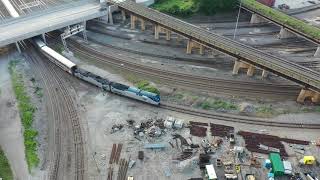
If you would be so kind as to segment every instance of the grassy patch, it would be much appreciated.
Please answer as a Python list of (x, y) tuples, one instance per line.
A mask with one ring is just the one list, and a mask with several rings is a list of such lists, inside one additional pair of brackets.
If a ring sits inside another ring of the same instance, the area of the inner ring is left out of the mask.
[(320, 106), (316, 106), (318, 107), (315, 107), (315, 111), (320, 113)]
[(161, 12), (181, 17), (187, 17), (192, 15), (195, 13), (201, 13), (207, 15), (212, 15), (216, 13), (217, 12), (222, 12), (231, 10), (235, 8), (237, 3), (237, 0), (157, 0), (151, 7), (160, 11)]
[(200, 107), (203, 109), (207, 110), (211, 109), (216, 110), (236, 110), (238, 109), (237, 105), (234, 104), (234, 103), (221, 100), (217, 100), (209, 101), (211, 100), (207, 100), (205, 101), (201, 103), (200, 102)]
[(13, 180), (13, 176), (8, 160), (5, 155), (1, 148), (0, 149), (0, 177), (4, 179), (5, 180)]
[(59, 44), (56, 45), (52, 48), (60, 54), (62, 54), (62, 53), (64, 50), (64, 46), (63, 45), (59, 43)]
[(256, 109), (256, 113), (258, 116), (267, 117), (272, 117), (270, 116), (274, 115), (274, 111), (272, 107), (270, 106), (265, 105), (263, 106), (257, 107)]
[(145, 80), (141, 80), (137, 82), (136, 85), (138, 88), (143, 90), (157, 94), (160, 94), (160, 91), (155, 87), (150, 84), (151, 83)]
[(198, 0), (159, 0), (155, 2), (151, 7), (160, 11), (161, 12), (177, 16), (183, 17), (187, 17), (191, 15), (197, 11), (198, 7)]
[(35, 139), (37, 135), (37, 131), (32, 128), (34, 113), (36, 109), (32, 104), (23, 84), (23, 78), (21, 74), (17, 72), (16, 67), (18, 61), (11, 61), (9, 65), (9, 70), (11, 75), (11, 79), (15, 95), (18, 102), (18, 106), (21, 119), (23, 127), (24, 127), (24, 141), (26, 158), (29, 170), (30, 172), (31, 168), (38, 166), (39, 160), (37, 153), (37, 143)]
[(273, 9), (260, 3), (255, 1), (256, 0), (242, 0), (243, 4), (250, 9), (257, 11), (266, 16), (269, 17), (275, 21), (280, 23), (281, 24), (286, 24), (286, 25), (303, 33), (310, 37), (315, 39), (320, 40), (320, 29), (311, 25), (310, 25), (303, 21), (287, 15), (279, 11)]
[(142, 80), (140, 79), (136, 76), (132, 74), (128, 74), (124, 75), (126, 79), (134, 84), (137, 88), (150, 92), (154, 93), (159, 95), (160, 93), (160, 91), (155, 87), (151, 85), (149, 81), (145, 80)]

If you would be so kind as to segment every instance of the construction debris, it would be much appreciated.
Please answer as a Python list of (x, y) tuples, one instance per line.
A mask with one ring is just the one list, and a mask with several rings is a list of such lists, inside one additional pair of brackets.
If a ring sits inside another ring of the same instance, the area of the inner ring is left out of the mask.
[(120, 124), (117, 124), (113, 125), (111, 130), (111, 134), (121, 130), (124, 126), (125, 125)]
[(130, 160), (128, 166), (130, 169), (134, 166), (136, 162), (134, 160)]
[(165, 149), (166, 147), (166, 145), (164, 144), (145, 144), (144, 147), (146, 149)]
[[(288, 155), (283, 144), (280, 142), (283, 141), (288, 143), (295, 144), (307, 145), (311, 142), (306, 141), (296, 140), (295, 139), (281, 138), (277, 136), (262, 134), (255, 133), (243, 131), (239, 131), (238, 134), (239, 135), (243, 136), (244, 140), (245, 138), (246, 147), (249, 151), (254, 152), (265, 154), (269, 154), (269, 147), (275, 148), (271, 150), (279, 151), (281, 156), (286, 157), (288, 157)], [(264, 146), (268, 146), (268, 149), (260, 149), (260, 144), (263, 144)]]
[(190, 127), (190, 134), (194, 136), (201, 137), (205, 137), (207, 136), (206, 131), (207, 133), (207, 128), (193, 125)]
[(139, 160), (143, 160), (144, 158), (144, 152), (143, 151), (139, 151), (138, 154), (138, 158)]
[(227, 137), (231, 134), (229, 133), (234, 133), (234, 127), (223, 125), (210, 123), (210, 128), (211, 134), (212, 136)]

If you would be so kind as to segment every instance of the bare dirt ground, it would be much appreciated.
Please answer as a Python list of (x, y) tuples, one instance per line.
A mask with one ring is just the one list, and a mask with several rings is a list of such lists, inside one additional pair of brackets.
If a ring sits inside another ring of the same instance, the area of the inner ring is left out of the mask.
[[(199, 143), (203, 139), (189, 135), (189, 129), (175, 130), (165, 129), (163, 135), (158, 138), (151, 138), (147, 135), (137, 136), (140, 140), (134, 138), (133, 132), (133, 128), (128, 125), (127, 120), (134, 120), (136, 125), (151, 119), (165, 119), (168, 115), (183, 120), (186, 122), (191, 121), (208, 122), (233, 126), (238, 130), (245, 130), (255, 132), (259, 132), (291, 138), (309, 140), (314, 140), (320, 137), (316, 130), (306, 130), (302, 133), (296, 133), (296, 129), (287, 129), (245, 125), (218, 121), (211, 119), (195, 117), (174, 112), (164, 110), (109, 93), (103, 93), (98, 89), (81, 81), (75, 88), (80, 99), (83, 117), (87, 122), (88, 126), (89, 166), (89, 179), (105, 179), (107, 174), (108, 164), (112, 148), (112, 144), (116, 144), (120, 143), (124, 144), (121, 155), (121, 157), (136, 161), (135, 166), (128, 170), (128, 174), (139, 180), (157, 179), (173, 179), (184, 180), (193, 177), (201, 177), (202, 174), (197, 165), (193, 164), (193, 160), (198, 159), (196, 154), (189, 160), (180, 162), (172, 160), (182, 151), (176, 148), (175, 142), (172, 139), (171, 134), (176, 133), (180, 134), (186, 138), (191, 137), (194, 143)], [(97, 67), (87, 66), (82, 61), (82, 67), (92, 70), (103, 76), (109, 76), (125, 84), (131, 84), (117, 75), (101, 69), (101, 66)], [(158, 143), (167, 145), (164, 151), (146, 150), (142, 147), (148, 143)], [(114, 133), (111, 133), (113, 124), (123, 124), (124, 128)], [(229, 147), (227, 142), (215, 157), (219, 157), (227, 151)], [(144, 161), (138, 160), (138, 151), (144, 151)], [(306, 121), (306, 116), (296, 116), (295, 120)], [(256, 168), (257, 172), (264, 176), (266, 172)], [(312, 145), (308, 154), (316, 151)], [(239, 140), (238, 145), (245, 145), (239, 136)], [(224, 171), (218, 170), (218, 175), (221, 177)], [(172, 142), (175, 147), (174, 149), (167, 142)], [(210, 141), (213, 140), (211, 136), (206, 136)], [(119, 173), (115, 167), (114, 174)], [(247, 170), (243, 169), (244, 172), (252, 171), (252, 169)], [(279, 117), (279, 119), (284, 118), (291, 118), (289, 117)]]
[[(304, 130), (300, 133), (297, 133), (297, 129), (287, 129), (272, 127), (265, 127), (218, 121), (214, 119), (201, 118), (174, 112), (164, 110), (109, 93), (104, 93), (99, 89), (81, 81), (74, 81), (72, 83), (80, 100), (81, 112), (84, 122), (87, 123), (88, 142), (88, 155), (89, 159), (88, 166), (88, 177), (93, 180), (97, 179), (105, 179), (107, 175), (109, 164), (108, 164), (112, 148), (112, 144), (124, 144), (120, 158), (130, 159), (136, 161), (135, 167), (129, 169), (127, 175), (139, 180), (159, 179), (174, 179), (183, 180), (193, 177), (201, 177), (202, 175), (197, 165), (193, 164), (197, 157), (197, 152), (191, 159), (181, 162), (173, 160), (181, 151), (175, 144), (171, 136), (172, 133), (177, 133), (186, 138), (190, 137), (194, 143), (200, 143), (202, 139), (190, 135), (188, 129), (174, 130), (165, 129), (163, 135), (158, 138), (151, 138), (146, 134), (139, 136), (137, 140), (134, 135), (133, 128), (126, 122), (129, 120), (134, 120), (136, 125), (151, 119), (164, 119), (169, 116), (184, 120), (186, 122), (191, 121), (208, 122), (227, 125), (235, 127), (236, 131), (240, 130), (277, 135), (283, 137), (305, 140), (315, 140), (319, 138), (318, 130)], [(70, 58), (81, 67), (93, 72), (103, 77), (126, 84), (133, 84), (121, 77), (122, 73), (111, 68), (93, 61), (76, 56), (78, 58)], [(285, 115), (274, 118), (279, 121), (309, 122), (311, 121), (316, 122), (320, 118), (319, 114), (305, 114), (301, 115)], [(145, 150), (144, 145), (148, 143), (158, 143), (167, 145), (164, 151)], [(227, 140), (226, 142), (214, 157), (229, 157), (227, 152), (229, 148)], [(266, 170), (251, 168), (247, 169), (244, 167), (242, 172), (254, 172), (262, 177), (266, 175)], [(315, 154), (318, 150), (313, 145), (306, 147), (306, 154)], [(112, 127), (117, 124), (121, 124), (125, 127), (119, 131), (112, 133)], [(297, 155), (289, 150), (292, 156), (291, 160), (296, 163), (297, 159), (301, 158), (301, 155)], [(144, 160), (138, 160), (138, 151), (144, 151)], [(244, 142), (237, 136), (238, 140), (237, 145), (243, 146)], [(224, 172), (219, 169), (218, 174), (221, 178)], [(114, 174), (118, 174), (118, 166), (115, 166)], [(174, 145), (174, 149), (167, 143), (171, 141)], [(210, 140), (214, 140), (209, 134), (206, 138)], [(264, 155), (257, 155), (266, 158), (268, 157)]]
[(10, 165), (14, 174), (14, 178), (18, 180), (25, 180), (29, 175), (27, 165), (25, 160), (25, 156), (23, 140), (22, 128), (18, 109), (16, 100), (13, 91), (9, 72), (8, 71), (8, 64), (9, 60), (14, 57), (4, 54), (0, 58), (0, 86), (1, 90), (0, 99), (0, 144), (2, 148), (6, 154)]

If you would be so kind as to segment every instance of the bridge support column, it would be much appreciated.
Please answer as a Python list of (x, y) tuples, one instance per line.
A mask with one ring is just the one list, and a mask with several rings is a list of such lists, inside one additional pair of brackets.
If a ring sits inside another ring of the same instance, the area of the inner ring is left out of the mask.
[(187, 54), (191, 54), (192, 52), (193, 45), (192, 40), (189, 39), (187, 43)]
[(304, 88), (305, 89), (302, 89), (297, 99), (297, 102), (302, 103), (304, 103), (306, 98), (311, 98), (311, 101), (314, 103), (319, 103), (320, 101), (320, 93), (309, 90)]
[(159, 39), (160, 28), (161, 27), (157, 24), (154, 25), (155, 31), (154, 35), (155, 33), (155, 39)]
[(187, 43), (187, 54), (192, 54), (192, 49), (194, 48), (198, 48), (199, 50), (199, 54), (202, 55), (204, 54), (204, 47), (203, 45), (196, 42), (190, 39), (189, 39)]
[(320, 47), (319, 45), (314, 55), (314, 57), (320, 57)]
[(278, 36), (280, 40), (281, 39), (282, 39), (294, 37), (297, 36), (295, 34), (289, 31), (283, 27), (282, 27)]
[(20, 46), (18, 42), (15, 42), (16, 47), (19, 53), (21, 54), (22, 52)]
[(145, 20), (144, 19), (140, 19), (141, 31), (145, 31), (146, 27), (145, 29)]
[(200, 44), (199, 45), (199, 54), (202, 55), (204, 54), (204, 46)]
[(253, 13), (251, 17), (250, 24), (256, 24), (268, 22), (268, 21), (263, 18), (255, 13)]
[(234, 66), (232, 74), (234, 75), (238, 74), (239, 70), (239, 69), (243, 68), (247, 69), (247, 75), (249, 76), (253, 76), (255, 70), (255, 66), (241, 61), (240, 60), (236, 60)]
[(166, 30), (166, 39), (167, 41), (171, 40), (171, 31), (167, 29)]
[(135, 16), (131, 14), (130, 16), (131, 20), (131, 28), (132, 30), (135, 29), (136, 25), (135, 22), (136, 24), (136, 16)]
[(125, 21), (126, 19), (126, 14), (124, 10), (121, 10), (122, 20)]
[(267, 77), (269, 73), (268, 71), (264, 70), (262, 72), (262, 78), (267, 78)]
[(113, 10), (112, 6), (108, 6), (108, 16), (109, 22), (112, 26), (113, 24), (113, 15), (112, 14)]

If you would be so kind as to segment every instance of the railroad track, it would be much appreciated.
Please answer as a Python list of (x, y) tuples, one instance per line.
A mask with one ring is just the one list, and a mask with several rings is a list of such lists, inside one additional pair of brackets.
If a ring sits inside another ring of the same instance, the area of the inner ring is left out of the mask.
[(128, 0), (124, 2), (120, 2), (114, 1), (120, 8), (132, 12), (153, 22), (159, 23), (161, 25), (171, 30), (176, 31), (185, 36), (192, 38), (201, 43), (208, 46), (216, 48), (234, 57), (253, 63), (257, 66), (259, 66), (282, 76), (286, 78), (296, 82), (302, 85), (308, 85), (312, 89), (316, 91), (320, 90), (320, 73), (304, 67), (297, 64), (289, 61), (264, 52), (230, 39), (218, 35), (193, 25), (172, 17), (151, 9), (144, 7)]
[(53, 121), (54, 132), (50, 134), (53, 138), (54, 145), (50, 157), (50, 168), (49, 179), (55, 180), (58, 179), (74, 179), (81, 180), (85, 179), (84, 176), (85, 165), (84, 158), (85, 157), (80, 123), (78, 114), (75, 108), (75, 104), (70, 96), (69, 91), (63, 79), (64, 74), (52, 63), (39, 60), (39, 57), (34, 54), (36, 53), (32, 50), (28, 52), (31, 58), (28, 58), (30, 63), (34, 69), (36, 73), (40, 75), (47, 93), (44, 95), (49, 101), (51, 108), (50, 110)]
[(215, 92), (219, 92), (224, 94), (257, 97), (264, 97), (272, 99), (295, 99), (299, 92), (299, 87), (295, 85), (280, 85), (261, 83), (253, 83), (233, 80), (214, 78), (189, 74), (185, 73), (177, 72), (170, 71), (166, 69), (157, 68), (138, 63), (131, 61), (132, 57), (126, 56), (122, 53), (120, 57), (119, 52), (112, 53), (108, 49), (108, 52), (101, 52), (94, 48), (89, 46), (84, 45), (81, 43), (75, 43), (73, 40), (70, 44), (70, 48), (74, 51), (89, 59), (90, 59), (111, 65), (114, 67), (122, 69), (140, 75), (151, 78), (160, 79), (162, 84), (173, 86), (182, 87), (192, 89), (197, 89), (197, 91), (210, 93)]
[(293, 128), (314, 129), (320, 129), (320, 124), (316, 124), (296, 123), (289, 123), (273, 121), (266, 119), (258, 118), (254, 118), (245, 116), (233, 115), (222, 113), (216, 113), (208, 111), (200, 110), (172, 104), (166, 103), (165, 102), (160, 105), (161, 108), (182, 113), (199, 117), (209, 118), (212, 119), (227, 122), (232, 122), (246, 124), (254, 125), (267, 126), (278, 127), (289, 128)]
[[(112, 45), (110, 44), (102, 43), (92, 38), (88, 37), (89, 40), (99, 44), (100, 44), (113, 49), (128, 52), (139, 55), (147, 56), (151, 57), (168, 59), (180, 61), (193, 62), (193, 63), (209, 65), (214, 64), (229, 65), (227, 66), (233, 65), (233, 61), (226, 61), (220, 62), (220, 60), (216, 58), (212, 59), (212, 58), (190, 58), (174, 56), (162, 55), (158, 54), (154, 54), (142, 51), (135, 50)], [(312, 52), (316, 50), (315, 48), (306, 48), (305, 46), (301, 46), (301, 44), (304, 44), (308, 46), (311, 46), (306, 44), (307, 42), (305, 39), (299, 39), (293, 38), (295, 39), (289, 39), (284, 42), (286, 43), (284, 43), (257, 45), (252, 46), (254, 47), (262, 50), (272, 48), (287, 48), (294, 49), (299, 48), (298, 53), (305, 50), (308, 51), (312, 51)], [(315, 60), (314, 61), (306, 62), (302, 61), (296, 62), (298, 64), (311, 69), (318, 69), (318, 67), (319, 61)], [(128, 40), (129, 37), (118, 36), (110, 33), (108, 33), (103, 30), (92, 28), (90, 28), (90, 30), (97, 33), (104, 34), (115, 37)], [(139, 41), (149, 43), (157, 45), (168, 46), (167, 44), (161, 43), (152, 42), (144, 39), (143, 39)], [(245, 37), (256, 36), (258, 35), (257, 34), (249, 34), (247, 35), (241, 35), (241, 37)], [(175, 47), (180, 48), (185, 48), (185, 45), (175, 45)], [(92, 24), (95, 25), (99, 27), (103, 27), (99, 23), (95, 22)], [(266, 33), (258, 34), (259, 35), (266, 34), (271, 34), (275, 32), (270, 32), (272, 33)], [(300, 45), (293, 45), (289, 43), (295, 43)]]

